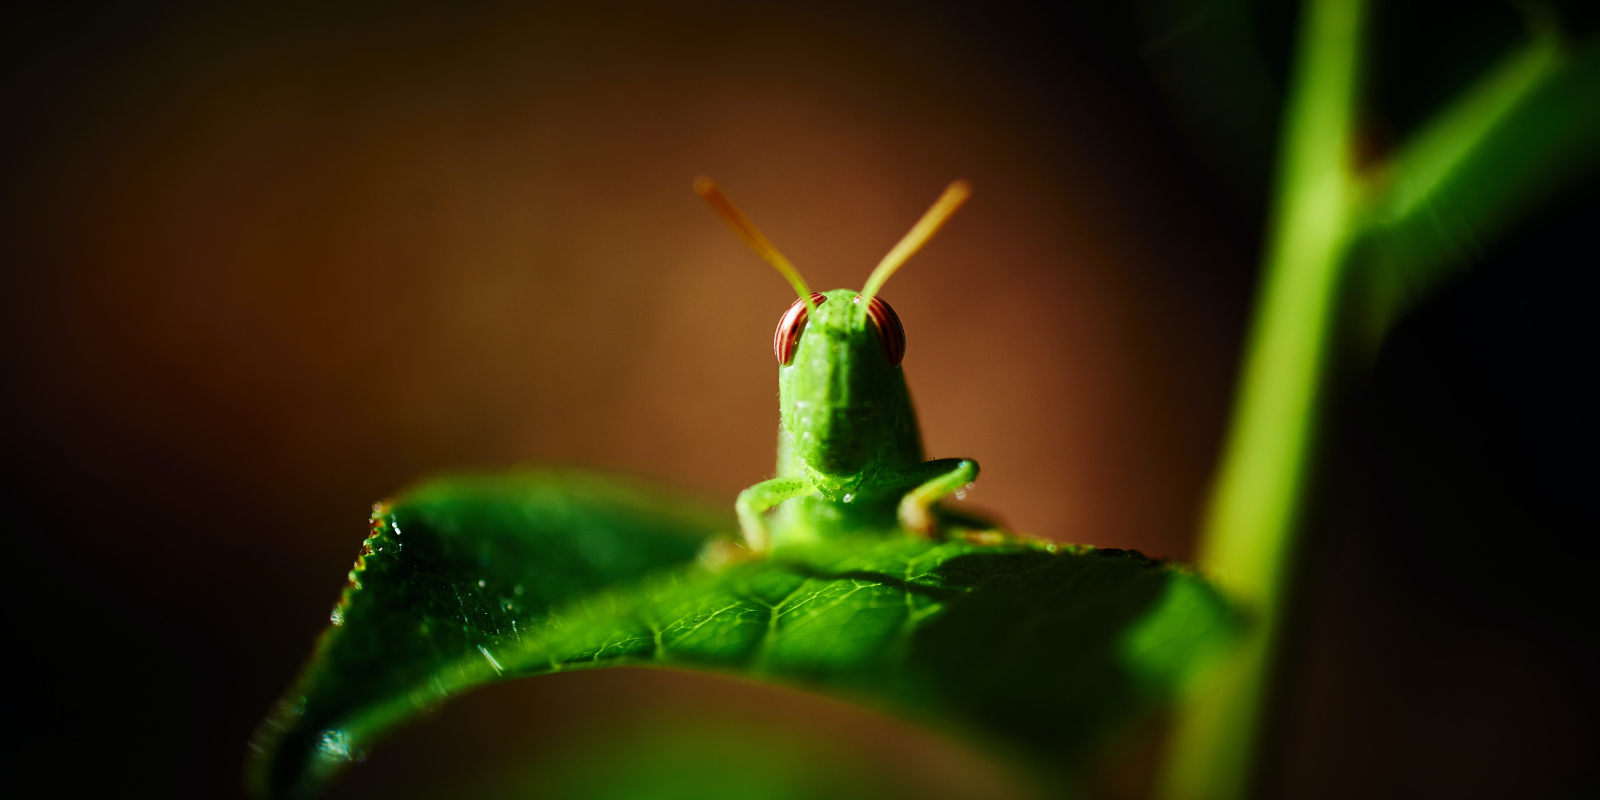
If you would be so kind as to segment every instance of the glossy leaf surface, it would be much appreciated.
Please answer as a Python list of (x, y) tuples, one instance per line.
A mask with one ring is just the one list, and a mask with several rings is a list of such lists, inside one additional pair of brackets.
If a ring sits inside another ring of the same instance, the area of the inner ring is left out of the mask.
[[(381, 511), (343, 602), (344, 622), (326, 634), (310, 666), (257, 736), (256, 786), (273, 795), (311, 794), (394, 727), (459, 692), (490, 681), (573, 669), (649, 665), (710, 670), (785, 682), (874, 705), (913, 719), (959, 730), (1047, 759), (1079, 757), (1128, 717), (1159, 698), (1229, 636), (1232, 621), (1216, 592), (1187, 573), (1124, 551), (1063, 547), (995, 536), (934, 542), (899, 534), (784, 550), (768, 558), (715, 568), (694, 562), (651, 574), (650, 566), (689, 561), (693, 545), (674, 532), (650, 533), (636, 521), (627, 537), (601, 531), (584, 515), (539, 517), (540, 528), (518, 533), (516, 517), (429, 486)], [(652, 553), (619, 568), (571, 574), (582, 553), (605, 552), (614, 566), (624, 554), (585, 542), (594, 537), (619, 546), (631, 536)], [(631, 569), (641, 580), (601, 585)], [(574, 526), (559, 534), (548, 525), (565, 521)]]
[(707, 536), (737, 530), (731, 509), (695, 504), (658, 489), (613, 477), (574, 472), (516, 472), (507, 474), (458, 476), (425, 483), (391, 501), (374, 506), (370, 532), (309, 664), (252, 739), (248, 782), (266, 793), (309, 792), (360, 750), (334, 733), (351, 713), (391, 704), (398, 698), (417, 698), (412, 714), (440, 695), (436, 687), (457, 684), (451, 674), (458, 659), (513, 642), (544, 621), (554, 605), (694, 559)]

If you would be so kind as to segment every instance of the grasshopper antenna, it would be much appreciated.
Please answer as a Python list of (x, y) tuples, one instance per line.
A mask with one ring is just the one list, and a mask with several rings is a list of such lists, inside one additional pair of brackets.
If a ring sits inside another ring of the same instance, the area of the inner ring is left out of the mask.
[(971, 184), (962, 178), (949, 184), (940, 196), (912, 228), (882, 260), (870, 275), (860, 294), (859, 303), (863, 309), (893, 274), (912, 256), (926, 244), (971, 195)]
[(797, 270), (735, 205), (729, 200), (712, 179), (702, 176), (694, 180), (694, 191), (711, 206), (731, 229), (751, 248), (778, 271), (791, 285), (807, 306), (808, 313), (814, 314), (816, 309), (806, 282)]

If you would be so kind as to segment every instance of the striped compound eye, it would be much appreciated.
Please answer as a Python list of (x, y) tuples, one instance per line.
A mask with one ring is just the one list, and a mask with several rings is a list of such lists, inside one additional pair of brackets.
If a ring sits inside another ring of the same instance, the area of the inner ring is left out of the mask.
[[(773, 342), (774, 352), (781, 366), (788, 366), (794, 358), (799, 338), (806, 324), (808, 311), (805, 301), (798, 298), (787, 310), (781, 318), (776, 329)], [(813, 304), (819, 306), (827, 299), (823, 294), (813, 293), (809, 296)]]
[[(873, 296), (869, 302), (867, 312), (868, 316), (878, 333), (881, 346), (886, 359), (891, 367), (899, 366), (904, 356), (906, 345), (904, 329), (897, 315), (891, 307), (878, 296)], [(856, 302), (860, 303), (858, 295)]]

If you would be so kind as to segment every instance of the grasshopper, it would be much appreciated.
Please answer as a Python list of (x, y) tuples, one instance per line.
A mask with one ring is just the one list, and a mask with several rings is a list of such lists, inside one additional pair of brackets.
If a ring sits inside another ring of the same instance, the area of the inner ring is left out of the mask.
[(970, 184), (956, 180), (870, 274), (861, 291), (843, 289), (813, 294), (799, 272), (709, 178), (698, 178), (694, 187), (736, 234), (789, 282), (799, 296), (781, 316), (774, 337), (774, 352), (779, 363), (780, 424), (776, 476), (743, 490), (735, 505), (746, 547), (755, 554), (769, 551), (773, 546), (843, 534), (900, 529), (929, 538), (938, 532), (940, 515), (934, 504), (975, 481), (979, 469), (975, 460), (960, 458), (925, 459), (919, 427), (900, 363), (905, 351), (905, 333), (896, 313), (878, 294), (887, 279), (918, 251), (970, 196)]

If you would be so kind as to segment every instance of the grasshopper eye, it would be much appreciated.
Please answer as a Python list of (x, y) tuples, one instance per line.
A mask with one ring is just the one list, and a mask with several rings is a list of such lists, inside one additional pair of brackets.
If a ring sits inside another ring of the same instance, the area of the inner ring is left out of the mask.
[[(773, 342), (774, 352), (781, 366), (787, 366), (792, 362), (800, 335), (806, 324), (808, 311), (805, 299), (797, 299), (786, 311), (778, 323)], [(819, 306), (827, 299), (823, 294), (811, 293), (810, 298), (813, 304)]]
[[(903, 326), (894, 310), (878, 296), (872, 296), (868, 304), (867, 315), (878, 333), (880, 344), (890, 367), (899, 366), (905, 353), (906, 343)], [(855, 299), (859, 302), (859, 296)]]

